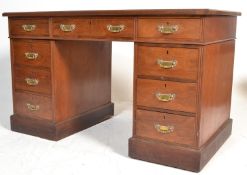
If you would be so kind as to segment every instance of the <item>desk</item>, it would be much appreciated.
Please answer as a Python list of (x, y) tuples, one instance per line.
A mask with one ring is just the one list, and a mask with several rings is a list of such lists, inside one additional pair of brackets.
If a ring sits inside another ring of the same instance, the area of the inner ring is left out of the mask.
[(111, 100), (111, 41), (131, 41), (135, 42), (133, 120), (133, 136), (129, 141), (129, 155), (134, 158), (171, 166), (192, 171), (200, 171), (202, 168), (230, 135), (233, 121), (229, 118), (230, 111), (236, 25), (236, 18), (241, 13), (235, 12), (203, 9), (193, 10), (183, 10), (129, 10), (95, 11), (47, 12), (7, 13), (2, 14), (9, 17), (9, 29), (11, 45), (11, 58), (12, 68), (14, 113), (11, 117), (11, 130), (53, 140), (58, 140), (110, 118), (113, 114), (113, 104)]

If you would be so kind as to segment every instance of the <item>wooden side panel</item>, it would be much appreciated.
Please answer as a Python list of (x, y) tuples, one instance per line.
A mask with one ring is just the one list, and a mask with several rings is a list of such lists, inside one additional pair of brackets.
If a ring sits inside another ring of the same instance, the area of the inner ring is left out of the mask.
[(226, 17), (205, 17), (204, 20), (204, 42), (209, 42), (222, 40), (231, 39), (235, 39), (236, 35), (236, 22), (237, 18), (236, 17), (232, 17), (228, 16)]
[(202, 77), (201, 98), (200, 124), (199, 146), (203, 145), (217, 130), (230, 116), (231, 93), (232, 87), (232, 83), (234, 56), (234, 47), (235, 41), (230, 41), (228, 42), (220, 43), (216, 44), (208, 45), (204, 47), (204, 55), (202, 69), (203, 73)]
[(92, 110), (103, 105), (111, 103), (111, 42), (100, 42), (78, 41), (56, 41), (53, 47), (53, 70), (52, 68), (53, 76), (54, 90), (55, 120), (58, 122), (75, 117), (87, 111)]

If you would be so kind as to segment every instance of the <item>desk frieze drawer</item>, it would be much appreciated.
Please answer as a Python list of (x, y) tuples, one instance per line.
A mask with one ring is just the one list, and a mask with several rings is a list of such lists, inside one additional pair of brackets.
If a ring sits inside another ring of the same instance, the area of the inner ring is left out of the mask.
[(93, 36), (97, 37), (110, 38), (128, 38), (133, 39), (134, 37), (134, 20), (130, 18), (115, 18), (111, 19), (111, 18), (105, 18), (101, 19), (92, 19), (92, 32)]
[(36, 69), (28, 68), (24, 67), (26, 68), (15, 67), (14, 70), (14, 76), (15, 74), (14, 81), (14, 86), (16, 90), (21, 90), (33, 92), (37, 93), (41, 93), (49, 95), (51, 94), (51, 76), (49, 71)]
[(13, 36), (33, 36), (48, 37), (49, 35), (49, 19), (47, 18), (17, 18), (19, 19), (14, 18), (9, 20), (10, 30), (10, 35)]
[(168, 142), (188, 145), (193, 146), (195, 146), (196, 142), (196, 126), (195, 117), (186, 116), (170, 114), (166, 113), (157, 112), (142, 110), (136, 110), (135, 127), (135, 132), (136, 136), (144, 137), (158, 140), (162, 142)]
[(14, 64), (23, 65), (34, 66), (41, 67), (45, 67), (49, 68), (51, 65), (51, 48), (50, 43), (49, 41), (39, 40), (22, 40), (16, 39), (12, 41), (13, 48)]
[(88, 18), (72, 17), (74, 18), (62, 18), (56, 17), (58, 18), (52, 18), (52, 35), (55, 37), (86, 37), (90, 36), (90, 26), (91, 20)]
[(190, 18), (192, 19), (184, 18), (139, 18), (137, 24), (138, 29), (137, 30), (137, 38), (142, 39), (153, 39), (157, 40), (174, 41), (200, 41), (202, 37), (202, 22), (200, 18)]
[(103, 38), (128, 38), (133, 39), (134, 37), (134, 21), (133, 19), (125, 18), (104, 18), (98, 19), (90, 18), (53, 18), (52, 21), (52, 33), (54, 37), (82, 37)]
[(137, 96), (137, 105), (139, 106), (143, 106), (147, 107), (164, 109), (171, 110), (181, 111), (185, 112), (196, 113), (196, 96), (197, 92), (196, 83), (184, 83), (168, 81), (151, 80), (145, 79), (137, 79), (137, 92), (136, 90)]
[(14, 95), (14, 109), (15, 113), (21, 116), (28, 117), (39, 118), (43, 119), (52, 120), (52, 105), (51, 98), (37, 95), (29, 93), (15, 92)]
[(177, 48), (167, 47), (141, 46), (137, 45), (137, 71), (138, 75), (143, 75), (174, 78), (193, 80), (197, 80), (198, 69), (199, 55), (199, 49), (193, 48)]

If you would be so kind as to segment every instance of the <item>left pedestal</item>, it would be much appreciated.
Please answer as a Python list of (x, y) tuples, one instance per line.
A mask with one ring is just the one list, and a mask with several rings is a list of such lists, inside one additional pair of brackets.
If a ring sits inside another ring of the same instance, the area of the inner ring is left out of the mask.
[(58, 140), (110, 118), (114, 112), (113, 103), (111, 103), (111, 42), (95, 41), (57, 41), (21, 38), (11, 38), (11, 55), (12, 69), (13, 91), (14, 114), (11, 118), (11, 130), (52, 140)]

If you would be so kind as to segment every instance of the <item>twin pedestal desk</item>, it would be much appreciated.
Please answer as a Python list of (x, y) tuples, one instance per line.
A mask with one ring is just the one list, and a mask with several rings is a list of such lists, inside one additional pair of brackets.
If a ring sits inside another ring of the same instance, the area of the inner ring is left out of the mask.
[(129, 156), (134, 158), (188, 170), (193, 171), (200, 171), (231, 133), (232, 123), (230, 116), (230, 110), (236, 24), (236, 18), (241, 13), (206, 9), (188, 10), (129, 10), (95, 11), (49, 12), (4, 13), (3, 16), (9, 16), (9, 27), (11, 50), (14, 113), (11, 117), (11, 130), (53, 140), (58, 140), (110, 118), (114, 112), (111, 96), (111, 47), (112, 41), (129, 41), (134, 42), (134, 77), (133, 124), (133, 135), (129, 140)]

